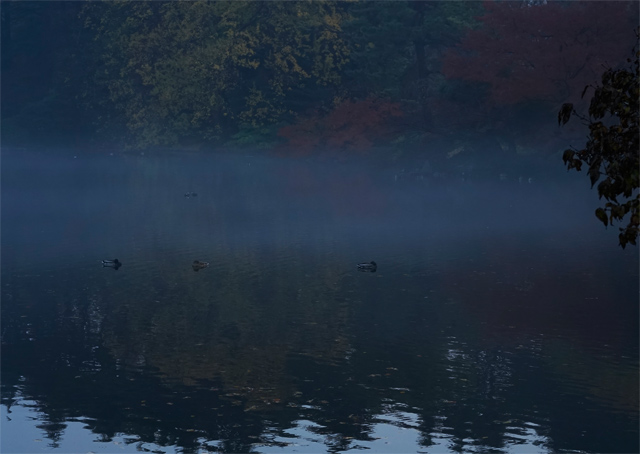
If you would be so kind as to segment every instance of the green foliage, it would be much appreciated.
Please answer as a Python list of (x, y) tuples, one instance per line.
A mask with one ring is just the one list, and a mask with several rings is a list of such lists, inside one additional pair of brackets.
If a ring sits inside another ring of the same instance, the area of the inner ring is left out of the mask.
[(301, 91), (313, 91), (318, 87), (334, 86), (340, 82), (340, 70), (347, 60), (349, 51), (340, 36), (343, 14), (336, 3), (327, 1), (307, 2), (217, 2), (199, 1), (153, 2), (120, 1), (88, 4), (83, 13), (87, 26), (95, 32), (95, 38), (102, 48), (101, 58), (102, 66), (96, 83), (106, 88), (117, 110), (124, 114), (128, 128), (135, 138), (133, 146), (173, 145), (185, 138), (208, 140), (228, 137), (236, 132), (239, 125), (261, 126), (275, 123), (295, 112), (292, 104)]
[(456, 40), (459, 35), (476, 25), (474, 17), (481, 10), (480, 3), (383, 1), (369, 2), (353, 2), (349, 7), (350, 19), (343, 25), (351, 50), (349, 63), (345, 68), (345, 82), (350, 95), (360, 98), (371, 96), (389, 97), (395, 100), (404, 98), (412, 91), (412, 87), (426, 77), (426, 68), (419, 68), (421, 53), (430, 62), (421, 62), (426, 66), (431, 66), (441, 50)]
[(277, 137), (278, 125), (275, 124), (261, 127), (254, 127), (246, 124), (241, 126), (239, 131), (231, 137), (231, 138), (225, 145), (236, 147), (248, 147), (254, 149), (269, 149), (276, 145), (279, 141)]
[[(460, 138), (460, 133), (484, 134), (492, 128), (521, 141), (525, 134), (517, 125), (541, 124), (540, 111), (548, 120), (548, 108), (539, 89), (543, 79), (564, 90), (577, 84), (564, 70), (561, 78), (533, 76), (529, 73), (569, 67), (582, 68), (591, 43), (597, 43), (598, 54), (615, 60), (623, 28), (607, 25), (631, 18), (638, 7), (628, 3), (616, 5), (540, 5), (523, 8), (508, 2), (489, 3), (486, 11), (480, 2), (338, 1), (263, 2), (159, 1), (120, 0), (81, 2), (3, 2), (2, 17), (3, 138), (16, 143), (63, 141), (79, 144), (87, 136), (97, 143), (123, 143), (140, 148), (212, 142), (244, 146), (272, 146), (282, 142), (276, 132), (289, 124), (292, 128), (283, 131), (291, 143), (330, 145), (344, 149), (362, 149), (382, 140), (376, 129), (378, 110), (364, 111), (362, 119), (342, 119), (342, 115), (366, 105), (371, 98), (399, 105), (404, 114), (402, 126), (381, 123), (385, 140), (403, 136), (419, 141), (435, 135)], [(496, 80), (503, 94), (524, 94), (534, 100), (518, 103), (508, 110), (495, 108), (486, 101)], [(441, 71), (444, 56), (462, 39), (463, 49), (458, 70), (470, 77), (448, 78)], [(594, 115), (616, 100), (606, 91), (596, 93), (601, 102), (592, 108)], [(606, 119), (591, 126), (594, 137), (606, 136), (612, 132)], [(601, 68), (601, 60), (588, 57), (588, 67)], [(567, 123), (572, 106), (558, 120)], [(504, 72), (515, 89), (506, 90)], [(554, 33), (539, 35), (541, 24)], [(517, 71), (528, 74), (529, 79), (516, 79)], [(519, 64), (521, 58), (528, 58), (536, 64)], [(563, 29), (568, 45), (555, 31)], [(507, 24), (501, 17), (521, 18)], [(587, 39), (575, 31), (584, 27)], [(536, 33), (523, 32), (525, 23)], [(489, 80), (480, 77), (490, 68)], [(484, 21), (477, 20), (484, 10)], [(610, 38), (594, 40), (590, 36)]]
[(579, 115), (570, 103), (563, 105), (558, 116), (559, 123), (565, 125), (573, 113), (587, 123), (590, 131), (589, 138), (585, 148), (578, 150), (565, 150), (563, 160), (568, 169), (574, 168), (580, 172), (583, 162), (588, 168), (588, 173), (592, 187), (599, 181), (597, 188), (600, 198), (604, 197), (606, 201), (605, 206), (597, 209), (595, 215), (606, 226), (629, 216), (627, 226), (620, 228), (619, 243), (624, 248), (627, 243), (636, 244), (640, 226), (639, 161), (639, 150), (640, 118), (639, 109), (640, 87), (640, 51), (637, 45), (634, 54), (634, 60), (628, 59), (631, 64), (629, 68), (616, 69), (608, 68), (602, 76), (601, 84), (595, 87), (595, 92), (589, 105), (589, 119)]

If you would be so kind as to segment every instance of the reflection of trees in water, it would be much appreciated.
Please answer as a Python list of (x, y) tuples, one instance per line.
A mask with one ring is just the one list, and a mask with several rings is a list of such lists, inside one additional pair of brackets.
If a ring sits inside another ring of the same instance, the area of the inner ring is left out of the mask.
[[(114, 355), (129, 366), (144, 365), (156, 368), (167, 380), (193, 384), (201, 380), (221, 380), (225, 388), (252, 390), (256, 404), (265, 400), (282, 399), (292, 393), (284, 371), (288, 355), (309, 355), (321, 361), (331, 362), (343, 358), (348, 345), (344, 331), (348, 321), (348, 308), (342, 305), (334, 290), (327, 289), (323, 283), (326, 279), (336, 283), (340, 279), (330, 265), (311, 267), (314, 276), (308, 275), (309, 269), (292, 267), (288, 264), (261, 266), (267, 258), (254, 251), (243, 254), (219, 249), (220, 259), (227, 265), (187, 275), (173, 286), (165, 284), (176, 280), (170, 267), (161, 271), (154, 285), (142, 283), (140, 293), (120, 296), (118, 303), (112, 304), (104, 325), (104, 341)], [(304, 262), (303, 257), (292, 257), (293, 261)]]
[[(502, 447), (530, 423), (537, 424), (539, 435), (562, 439), (568, 445), (581, 446), (579, 436), (563, 424), (570, 410), (578, 412), (580, 404), (567, 399), (561, 419), (554, 399), (559, 395), (542, 354), (543, 343), (520, 337), (516, 345), (485, 337), (470, 320), (479, 314), (460, 310), (461, 300), (439, 300), (440, 285), (449, 285), (442, 279), (433, 280), (433, 301), (424, 300), (424, 282), (404, 276), (385, 275), (364, 281), (356, 274), (337, 277), (330, 264), (314, 267), (315, 274), (286, 267), (263, 270), (251, 280), (231, 279), (245, 272), (245, 263), (259, 259), (259, 254), (235, 257), (234, 265), (217, 270), (214, 285), (198, 285), (202, 273), (184, 273), (189, 280), (164, 296), (104, 294), (83, 306), (81, 294), (47, 293), (48, 303), (21, 319), (26, 308), (10, 309), (3, 323), (30, 323), (32, 341), (11, 331), (3, 348), (3, 403), (8, 404), (18, 394), (36, 401), (46, 420), (42, 425), (55, 443), (64, 429), (61, 424), (78, 418), (107, 441), (121, 433), (133, 441), (196, 450), (209, 440), (219, 440), (218, 449), (224, 452), (250, 452), (254, 443), (284, 443), (284, 432), (303, 419), (318, 424), (311, 429), (334, 451), (342, 451), (374, 440), (374, 427), (381, 423), (419, 430), (425, 448), (435, 443), (434, 435), (449, 437), (452, 448), (461, 450), (472, 442), (483, 446)], [(43, 296), (41, 289), (25, 286), (19, 301), (31, 301)], [(396, 416), (392, 421), (383, 416), (404, 412), (417, 414), (417, 427)], [(577, 365), (574, 354), (551, 357), (558, 371), (564, 362)], [(580, 415), (581, 427), (594, 426), (589, 415)], [(403, 289), (403, 298), (394, 300), (391, 289)], [(353, 301), (339, 297), (356, 288)], [(327, 290), (327, 281), (339, 283), (336, 290)], [(603, 373), (594, 385), (613, 377)], [(384, 310), (393, 300), (394, 311)]]

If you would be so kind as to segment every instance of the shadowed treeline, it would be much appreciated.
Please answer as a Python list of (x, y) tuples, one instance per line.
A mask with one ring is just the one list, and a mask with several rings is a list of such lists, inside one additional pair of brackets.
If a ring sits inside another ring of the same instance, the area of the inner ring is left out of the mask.
[(555, 126), (555, 113), (563, 102), (576, 102), (585, 85), (596, 83), (605, 68), (623, 65), (633, 46), (638, 14), (637, 2), (543, 2), (526, 0), (514, 2), (340, 2), (323, 0), (311, 2), (129, 2), (2, 2), (3, 142), (15, 146), (62, 145), (96, 149), (125, 144), (136, 148), (221, 146), (275, 149), (285, 155), (305, 155), (328, 151), (342, 156), (368, 153), (380, 145), (392, 145), (396, 151), (418, 151), (439, 145), (430, 158), (443, 157), (464, 147), (464, 154), (476, 155), (472, 145), (482, 139), (496, 139), (509, 155), (555, 152), (570, 139), (583, 140), (580, 128), (560, 134)]

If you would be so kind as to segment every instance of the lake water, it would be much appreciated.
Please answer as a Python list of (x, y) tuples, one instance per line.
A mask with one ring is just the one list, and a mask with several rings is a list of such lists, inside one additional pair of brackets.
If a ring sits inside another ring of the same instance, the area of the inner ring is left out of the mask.
[[(397, 180), (397, 171), (360, 162), (336, 163), (240, 155), (77, 155), (60, 152), (2, 151), (2, 408), (1, 452), (41, 452), (353, 452), (496, 453), (591, 453), (638, 452), (639, 313), (638, 248), (617, 246), (617, 228), (606, 228), (592, 215), (599, 201), (585, 174), (566, 173), (560, 160), (549, 163), (549, 172), (529, 183), (515, 178)], [(376, 272), (358, 272), (355, 264), (374, 260), (379, 264)], [(118, 269), (102, 267), (100, 260), (117, 258), (124, 264)], [(209, 261), (210, 266), (194, 273), (193, 260)]]

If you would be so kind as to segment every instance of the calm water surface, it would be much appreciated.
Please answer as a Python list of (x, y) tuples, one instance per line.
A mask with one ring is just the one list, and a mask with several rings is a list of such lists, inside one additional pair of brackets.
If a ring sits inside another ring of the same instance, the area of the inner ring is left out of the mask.
[[(364, 163), (334, 164), (243, 155), (80, 156), (64, 153), (2, 152), (2, 382), (1, 452), (343, 452), (347, 451), (453, 453), (638, 452), (638, 249), (617, 247), (616, 229), (606, 229), (592, 216), (598, 201), (584, 174), (565, 173), (559, 160), (547, 177), (518, 185), (517, 179), (395, 181), (393, 169), (372, 168)], [(357, 272), (355, 263), (374, 260), (379, 264), (376, 273)], [(100, 265), (104, 258), (118, 258), (124, 265), (116, 270)], [(210, 267), (193, 272), (193, 260), (210, 261)]]

